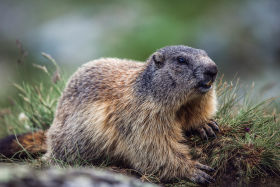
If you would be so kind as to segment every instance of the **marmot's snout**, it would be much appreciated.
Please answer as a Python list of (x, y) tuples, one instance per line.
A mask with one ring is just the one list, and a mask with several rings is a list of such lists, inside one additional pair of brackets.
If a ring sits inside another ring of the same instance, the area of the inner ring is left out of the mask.
[(211, 64), (206, 66), (204, 74), (204, 79), (209, 82), (213, 82), (212, 83), (215, 81), (218, 71), (216, 64), (212, 63)]
[(213, 84), (216, 78), (218, 71), (217, 65), (213, 62), (209, 63), (208, 62), (205, 66), (204, 64), (203, 73), (203, 78), (199, 83), (198, 88), (200, 92), (204, 93), (208, 91), (212, 88), (212, 84)]

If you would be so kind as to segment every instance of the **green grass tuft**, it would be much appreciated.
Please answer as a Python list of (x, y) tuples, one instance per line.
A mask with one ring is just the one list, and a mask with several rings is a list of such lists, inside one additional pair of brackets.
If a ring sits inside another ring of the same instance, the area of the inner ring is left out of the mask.
[(44, 74), (46, 74), (49, 79), (39, 82), (36, 84), (25, 83), (19, 84), (14, 84), (14, 86), (18, 91), (18, 97), (13, 98), (13, 106), (9, 109), (2, 109), (2, 111), (9, 111), (6, 115), (2, 115), (1, 121), (3, 125), (1, 129), (7, 133), (4, 134), (19, 134), (35, 130), (44, 129), (48, 129), (53, 119), (56, 106), (59, 97), (62, 91), (65, 84), (65, 78), (61, 78), (60, 71), (54, 59), (48, 54), (42, 53), (42, 55), (51, 61), (55, 67), (54, 72), (49, 72), (49, 70), (44, 66), (33, 64), (34, 68), (36, 68)]

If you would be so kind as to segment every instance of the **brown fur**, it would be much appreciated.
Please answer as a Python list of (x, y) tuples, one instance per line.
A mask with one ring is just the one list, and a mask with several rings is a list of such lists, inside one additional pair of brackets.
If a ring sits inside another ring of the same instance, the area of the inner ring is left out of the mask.
[(183, 131), (199, 127), (213, 117), (216, 110), (216, 97), (214, 88), (207, 93), (201, 95), (193, 91), (189, 91), (186, 96), (176, 95), (169, 100), (162, 102), (157, 102), (150, 94), (138, 94), (135, 89), (135, 85), (140, 76), (148, 67), (149, 63), (142, 63), (129, 60), (124, 60), (113, 58), (94, 60), (81, 67), (71, 78), (59, 102), (55, 118), (53, 124), (49, 130), (47, 136), (48, 151), (44, 158), (49, 160), (56, 159), (65, 161), (69, 163), (74, 163), (78, 160), (84, 160), (95, 163), (109, 157), (113, 160), (125, 161), (133, 168), (143, 173), (154, 173), (160, 178), (166, 180), (176, 178), (189, 178), (195, 181), (196, 176), (199, 171), (195, 166), (198, 162), (191, 160), (188, 146), (179, 142), (184, 141)]

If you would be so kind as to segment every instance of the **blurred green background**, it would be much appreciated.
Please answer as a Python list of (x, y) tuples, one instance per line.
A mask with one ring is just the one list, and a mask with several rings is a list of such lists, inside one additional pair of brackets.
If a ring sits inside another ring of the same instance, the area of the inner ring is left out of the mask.
[(40, 82), (45, 78), (40, 71), (31, 65), (35, 64), (48, 65), (48, 61), (41, 56), (41, 52), (45, 52), (54, 57), (63, 70), (69, 75), (80, 65), (90, 60), (104, 56), (111, 57), (129, 58), (143, 61), (156, 49), (169, 45), (183, 44), (206, 50), (211, 58), (219, 65), (220, 74), (225, 74), (225, 79), (229, 80), (240, 76), (241, 82), (248, 83), (254, 81), (260, 94), (264, 97), (279, 96), (280, 90), (280, 0), (236, 0), (232, 1), (212, 0), (168, 0), (120, 0), (116, 1), (102, 0), (86, 0), (82, 1), (70, 0), (49, 1), (45, 0), (0, 0), (0, 107), (4, 108), (9, 106), (16, 94), (16, 89), (11, 85), (15, 82), (19, 83), (26, 82)]

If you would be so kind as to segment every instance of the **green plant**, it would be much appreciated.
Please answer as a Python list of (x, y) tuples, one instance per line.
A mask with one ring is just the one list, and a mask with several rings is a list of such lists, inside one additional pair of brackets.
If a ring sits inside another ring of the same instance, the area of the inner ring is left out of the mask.
[(36, 64), (33, 64), (34, 68), (38, 68), (41, 72), (46, 74), (49, 79), (39, 82), (36, 84), (25, 83), (19, 84), (14, 84), (18, 91), (18, 97), (13, 100), (14, 103), (10, 110), (9, 114), (3, 116), (4, 131), (8, 134), (20, 134), (22, 133), (40, 129), (48, 129), (48, 128), (52, 122), (57, 102), (60, 95), (65, 84), (65, 77), (61, 77), (60, 69), (57, 64), (55, 60), (49, 55), (45, 53), (42, 53), (43, 56), (48, 59), (52, 63), (55, 68), (53, 72), (47, 69), (47, 67)]

